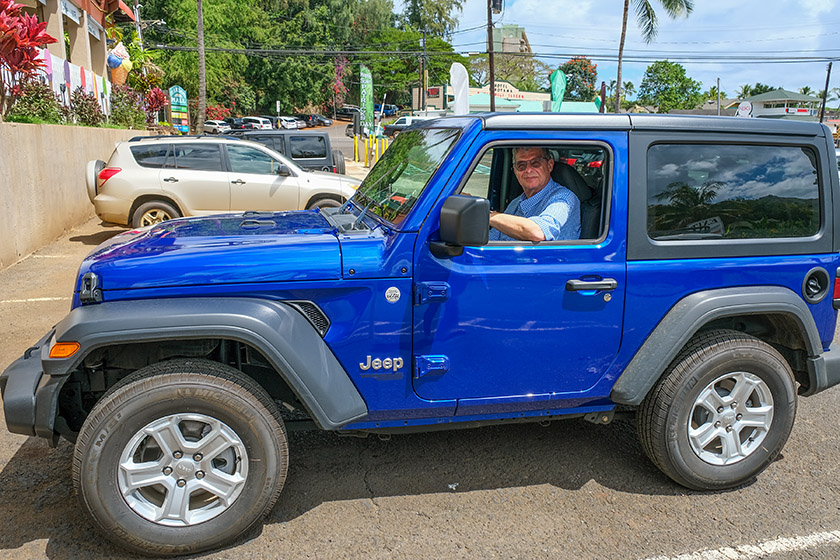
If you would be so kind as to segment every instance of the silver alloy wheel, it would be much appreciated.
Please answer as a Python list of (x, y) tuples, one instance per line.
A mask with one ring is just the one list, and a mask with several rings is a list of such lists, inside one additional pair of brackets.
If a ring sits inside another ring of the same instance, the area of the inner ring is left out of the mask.
[(173, 414), (151, 422), (138, 432), (127, 444), (120, 458), (118, 477), (119, 490), (129, 507), (139, 515), (157, 524), (176, 527), (191, 526), (213, 519), (231, 507), (243, 490), (248, 474), (248, 458), (245, 446), (237, 434), (223, 422), (203, 414)]
[(157, 208), (155, 209), (151, 209), (142, 214), (140, 221), (140, 227), (144, 227), (157, 224), (172, 219), (172, 217), (167, 211)]
[(729, 465), (741, 461), (759, 448), (769, 431), (774, 415), (773, 399), (769, 387), (759, 376), (746, 372), (733, 372), (722, 375), (709, 384), (701, 391), (693, 404), (688, 423), (688, 438), (692, 449), (701, 460), (714, 465)]

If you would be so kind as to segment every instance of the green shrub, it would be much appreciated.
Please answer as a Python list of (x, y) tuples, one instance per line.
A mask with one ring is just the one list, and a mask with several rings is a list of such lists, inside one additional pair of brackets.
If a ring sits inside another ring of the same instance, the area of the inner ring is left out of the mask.
[(104, 122), (105, 117), (101, 110), (100, 106), (94, 95), (86, 92), (80, 87), (75, 90), (71, 96), (71, 104), (69, 112), (68, 122), (74, 122), (86, 126), (99, 126)]
[(112, 89), (111, 96), (111, 108), (110, 123), (124, 128), (137, 129), (145, 129), (146, 116), (143, 99), (136, 91), (127, 86), (116, 86)]
[(8, 120), (18, 122), (29, 122), (45, 124), (58, 124), (64, 121), (62, 104), (49, 85), (36, 80), (30, 80), (20, 85), (20, 95), (12, 107), (8, 116)]

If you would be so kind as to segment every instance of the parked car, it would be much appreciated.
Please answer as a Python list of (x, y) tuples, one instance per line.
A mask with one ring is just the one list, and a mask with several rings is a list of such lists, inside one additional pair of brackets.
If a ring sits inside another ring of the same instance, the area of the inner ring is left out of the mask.
[(294, 117), (282, 116), (278, 118), (278, 128), (294, 130), (298, 128), (297, 120)]
[(395, 137), (402, 131), (411, 126), (422, 121), (428, 120), (435, 117), (419, 116), (402, 116), (395, 121), (384, 126), (383, 132), (386, 136)]
[(260, 117), (243, 117), (243, 128), (247, 129), (249, 128), (257, 130), (270, 130), (273, 128), (270, 120), (266, 118)]
[(298, 129), (300, 129), (307, 128), (309, 125), (306, 120), (302, 119), (303, 118), (294, 117)]
[(336, 111), (336, 118), (340, 120), (353, 120), (353, 114), (361, 114), (361, 109), (357, 107), (351, 106), (344, 106)]
[(319, 114), (314, 114), (313, 116), (315, 119), (319, 124), (319, 126), (332, 126), (333, 122), (333, 120), (329, 118)]
[(388, 117), (393, 116), (397, 114), (398, 110), (397, 106), (390, 104), (385, 104), (384, 106), (380, 104), (374, 104), (374, 112), (383, 117)]
[(277, 131), (239, 131), (235, 136), (248, 140), (260, 143), (294, 161), (299, 167), (309, 170), (317, 170), (345, 174), (346, 165), (342, 151), (331, 148), (329, 133), (321, 131), (275, 130)]
[[(782, 456), (800, 401), (840, 384), (840, 347), (833, 342), (840, 303), (840, 206), (835, 202), (840, 186), (829, 129), (816, 122), (663, 115), (512, 114), (449, 117), (422, 123), (399, 135), (345, 206), (304, 212), (259, 212), (178, 220), (118, 235), (93, 250), (78, 268), (70, 313), (0, 375), (6, 426), (13, 434), (75, 441), (71, 474), (84, 514), (114, 543), (149, 556), (193, 554), (236, 541), (258, 524), (280, 497), (291, 460), (289, 431), (308, 428), (348, 435), (432, 433), (400, 445), (428, 444), (440, 429), (570, 419), (607, 426), (617, 419), (634, 420), (642, 450), (662, 473), (687, 489), (717, 492), (749, 483), (778, 460), (772, 482), (796, 492), (811, 445), (834, 445), (833, 433), (816, 433), (812, 422), (795, 433), (803, 441)], [(561, 241), (489, 241), (490, 214), (518, 204), (522, 188), (513, 171), (514, 148), (524, 146), (546, 150), (524, 168), (547, 170), (580, 204), (581, 236)], [(122, 143), (100, 177), (106, 187), (139, 158), (166, 176), (185, 181), (215, 160), (262, 166), (267, 174), (292, 167), (269, 149), (222, 138), (166, 139)], [(641, 471), (640, 492), (653, 487), (648, 469), (600, 458), (597, 469), (628, 492)], [(486, 455), (485, 468), (519, 476), (532, 467), (505, 452), (503, 443), (469, 453)], [(560, 441), (553, 444), (565, 461), (561, 480), (590, 480), (593, 461)], [(593, 188), (559, 157), (572, 152), (597, 155), (604, 173)], [(217, 194), (203, 181), (204, 200), (236, 196), (253, 175), (232, 174)], [(699, 515), (705, 519), (719, 506), (752, 513), (749, 505), (719, 493)], [(474, 488), (504, 486), (497, 476), (465, 472)], [(20, 462), (13, 468), (34, 470), (69, 457), (66, 445), (48, 461)], [(354, 479), (335, 496), (366, 496), (364, 480)], [(831, 414), (832, 397), (807, 407), (810, 414)], [(193, 157), (212, 146), (226, 153), (194, 162)], [(434, 458), (420, 468), (446, 481)], [(283, 196), (284, 187), (269, 182), (257, 191)], [(324, 484), (334, 481), (335, 469), (324, 468)], [(411, 465), (386, 469), (399, 478)], [(624, 426), (605, 439), (627, 438)], [(364, 464), (377, 460), (359, 445)]]
[(223, 120), (230, 126), (231, 130), (240, 130), (245, 128), (244, 125), (243, 119), (238, 117), (228, 117)]
[(221, 134), (226, 133), (231, 131), (231, 126), (227, 122), (220, 120), (206, 120), (203, 126), (203, 130), (205, 133), (216, 134)]
[(107, 163), (100, 160), (89, 162), (87, 170), (87, 191), (96, 213), (103, 221), (141, 227), (182, 216), (198, 216), (234, 211), (258, 210), (262, 211), (291, 210), (340, 204), (353, 194), (356, 182), (351, 178), (333, 173), (307, 172), (290, 159), (260, 144), (227, 137), (164, 137), (139, 137), (118, 144)]
[(273, 129), (277, 129), (278, 127), (278, 116), (262, 115), (259, 117), (266, 119), (270, 122)]

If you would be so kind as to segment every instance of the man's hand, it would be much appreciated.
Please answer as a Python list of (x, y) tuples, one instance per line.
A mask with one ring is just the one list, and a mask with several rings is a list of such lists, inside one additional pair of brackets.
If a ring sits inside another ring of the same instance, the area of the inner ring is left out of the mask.
[(489, 222), (491, 227), (512, 238), (525, 241), (532, 241), (536, 242), (545, 240), (545, 236), (542, 230), (533, 220), (519, 216), (515, 216), (498, 212), (491, 212)]

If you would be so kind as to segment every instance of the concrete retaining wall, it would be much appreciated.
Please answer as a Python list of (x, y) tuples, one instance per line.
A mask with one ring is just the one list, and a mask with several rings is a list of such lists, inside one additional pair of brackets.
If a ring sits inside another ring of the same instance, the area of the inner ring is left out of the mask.
[(147, 132), (68, 126), (0, 123), (0, 271), (94, 216), (94, 208), (87, 195), (85, 177), (87, 161), (94, 159), (108, 160), (116, 143)]

